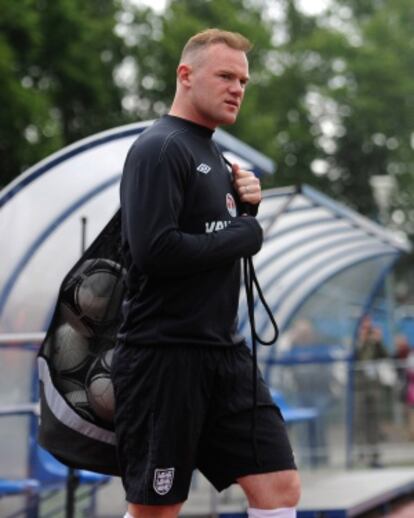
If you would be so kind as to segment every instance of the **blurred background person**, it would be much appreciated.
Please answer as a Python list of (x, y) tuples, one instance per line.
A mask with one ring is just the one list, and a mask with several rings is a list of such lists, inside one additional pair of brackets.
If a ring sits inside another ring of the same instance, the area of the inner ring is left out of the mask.
[(382, 417), (381, 409), (384, 401), (378, 361), (389, 357), (383, 343), (383, 337), (380, 328), (374, 326), (370, 315), (365, 315), (360, 324), (356, 345), (355, 357), (356, 361), (354, 377), (355, 399), (355, 414), (354, 418), (355, 428), (355, 438), (358, 449), (359, 459), (371, 467), (380, 467), (380, 458), (379, 443), (382, 437), (381, 425)]

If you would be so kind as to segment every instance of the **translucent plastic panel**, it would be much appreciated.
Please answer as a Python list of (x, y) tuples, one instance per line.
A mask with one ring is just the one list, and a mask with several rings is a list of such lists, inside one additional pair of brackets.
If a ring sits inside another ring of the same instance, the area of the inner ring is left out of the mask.
[(367, 305), (371, 295), (377, 286), (378, 281), (391, 260), (386, 257), (378, 257), (360, 263), (346, 269), (320, 285), (303, 303), (291, 317), (283, 333), (278, 351), (279, 355), (298, 344), (311, 346), (326, 345), (335, 345), (342, 346), (348, 350), (353, 342), (356, 324)]
[[(86, 246), (92, 241), (113, 215), (119, 206), (119, 182), (125, 157), (130, 146), (150, 122), (145, 122), (125, 126), (95, 135), (69, 146), (33, 167), (0, 192), (0, 245), (1, 253), (0, 286), (0, 333), (45, 331), (60, 283), (81, 252), (82, 236), (81, 220), (87, 218)], [(223, 151), (231, 151), (233, 160), (249, 162), (258, 174), (269, 173), (275, 168), (272, 161), (235, 138), (220, 130), (214, 137)]]

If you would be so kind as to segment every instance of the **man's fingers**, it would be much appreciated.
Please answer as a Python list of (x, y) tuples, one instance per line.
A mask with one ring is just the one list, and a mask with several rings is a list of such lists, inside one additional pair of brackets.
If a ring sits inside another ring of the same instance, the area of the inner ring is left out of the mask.
[(255, 177), (254, 173), (253, 173), (250, 171), (248, 171), (241, 169), (239, 167), (235, 169), (233, 169), (233, 174), (235, 178), (242, 178), (251, 177)]
[(244, 170), (240, 168), (239, 164), (235, 163), (232, 165), (233, 181), (234, 186), (237, 191), (239, 197), (242, 202), (251, 204), (256, 205), (261, 202), (261, 186), (260, 181), (253, 172)]
[(250, 204), (255, 205), (259, 204), (262, 198), (260, 192), (256, 192), (256, 193), (243, 194), (239, 196), (241, 202)]
[(245, 190), (246, 187), (248, 192), (250, 189), (250, 191), (259, 190), (260, 188), (260, 181), (254, 176), (249, 176), (247, 177), (241, 177), (237, 178), (234, 182), (237, 189), (240, 189), (241, 191)]
[(242, 169), (240, 169), (240, 165), (237, 163), (233, 163), (232, 166), (232, 171), (235, 175), (236, 174)]
[(240, 185), (240, 192), (243, 194), (252, 194), (257, 192), (260, 190), (260, 186), (257, 183), (251, 182), (243, 184)]

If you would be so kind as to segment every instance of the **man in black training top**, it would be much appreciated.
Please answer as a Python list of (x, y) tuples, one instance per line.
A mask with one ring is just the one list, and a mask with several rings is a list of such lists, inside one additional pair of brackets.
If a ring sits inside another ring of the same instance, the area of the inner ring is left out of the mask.
[(210, 29), (192, 37), (184, 47), (177, 71), (177, 90), (170, 112), (144, 131), (131, 148), (126, 160), (121, 184), (122, 238), (127, 270), (127, 292), (124, 303), (124, 317), (113, 362), (113, 377), (116, 399), (115, 425), (119, 459), (128, 505), (127, 518), (175, 518), (188, 494), (193, 469), (198, 468), (219, 491), (237, 482), (247, 495), (250, 518), (293, 518), (299, 497), (300, 483), (283, 420), (260, 376), (257, 397), (255, 434), (252, 438), (252, 357), (243, 337), (237, 333), (237, 314), (240, 285), (240, 258), (258, 253), (262, 243), (262, 230), (254, 216), (241, 214), (240, 205), (246, 203), (257, 207), (261, 199), (260, 183), (253, 173), (242, 170), (236, 163), (230, 171), (212, 139), (215, 127), (235, 123), (249, 77), (246, 53), (250, 50), (250, 42), (240, 34)]

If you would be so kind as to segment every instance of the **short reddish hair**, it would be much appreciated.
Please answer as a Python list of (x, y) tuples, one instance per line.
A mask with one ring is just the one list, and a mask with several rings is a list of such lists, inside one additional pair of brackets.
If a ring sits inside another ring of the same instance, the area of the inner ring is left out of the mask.
[(189, 54), (207, 47), (213, 44), (222, 43), (233, 49), (240, 50), (246, 53), (250, 51), (252, 47), (252, 43), (245, 37), (239, 33), (222, 30), (215, 28), (209, 28), (192, 36), (185, 45), (182, 52), (180, 62)]

